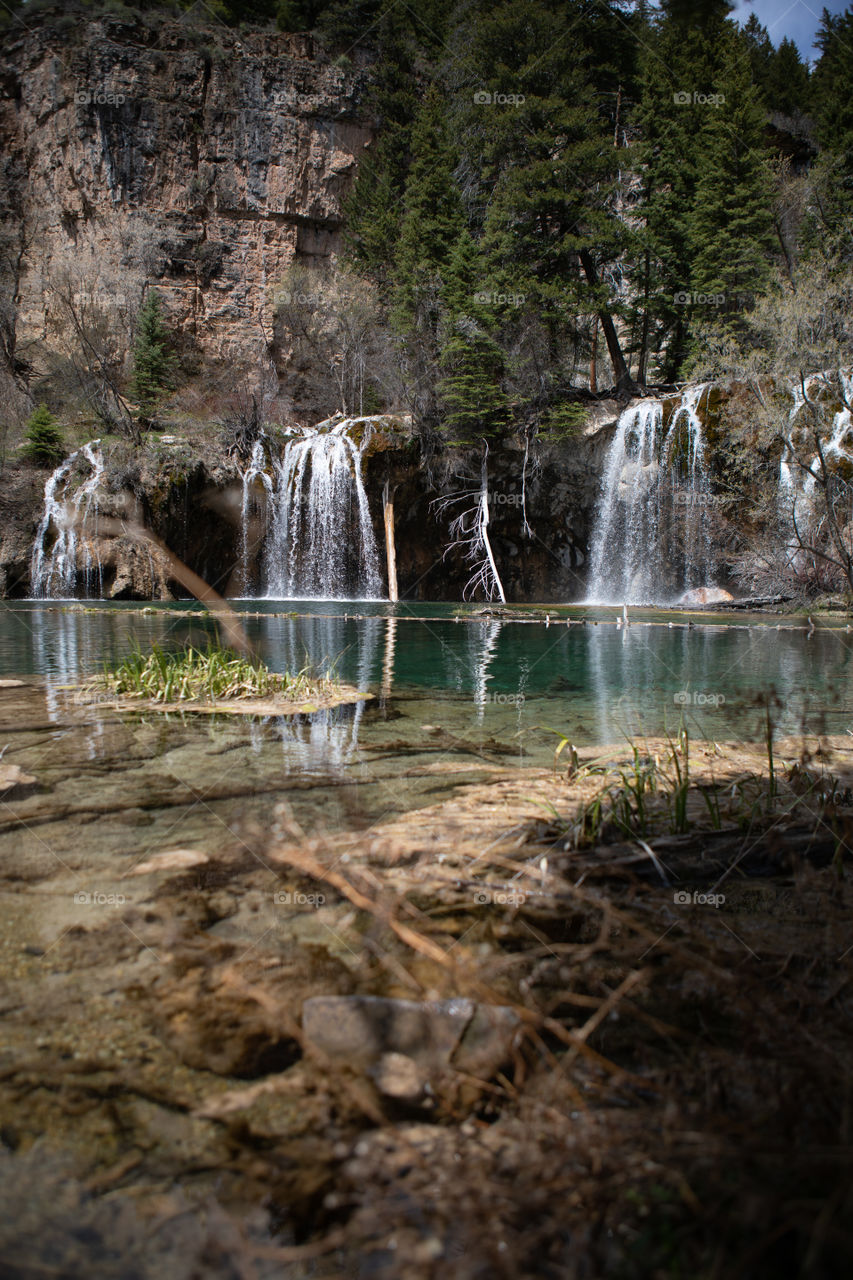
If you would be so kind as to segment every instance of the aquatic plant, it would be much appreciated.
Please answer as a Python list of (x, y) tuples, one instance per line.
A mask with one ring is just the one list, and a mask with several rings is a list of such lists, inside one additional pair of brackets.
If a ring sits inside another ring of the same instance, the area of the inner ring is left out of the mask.
[(315, 696), (329, 690), (335, 682), (329, 675), (314, 679), (304, 670), (295, 675), (273, 672), (257, 658), (243, 656), (235, 651), (216, 646), (201, 650), (191, 647), (171, 653), (155, 645), (147, 653), (137, 649), (111, 669), (105, 668), (99, 682), (119, 697), (140, 698), (163, 702), (259, 698), (283, 695), (292, 700)]

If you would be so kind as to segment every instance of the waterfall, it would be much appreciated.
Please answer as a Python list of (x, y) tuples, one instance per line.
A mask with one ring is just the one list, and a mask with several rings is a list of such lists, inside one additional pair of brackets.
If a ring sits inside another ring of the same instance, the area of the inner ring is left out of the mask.
[(241, 511), (241, 581), (243, 593), (248, 596), (251, 586), (250, 545), (250, 524), (257, 507), (257, 492), (259, 488), (263, 490), (269, 500), (273, 493), (273, 483), (266, 471), (265, 438), (263, 436), (254, 443), (249, 464), (243, 476)]
[(709, 390), (709, 383), (686, 388), (665, 426), (664, 402), (647, 398), (623, 411), (606, 456), (591, 548), (588, 603), (660, 604), (674, 601), (686, 592), (708, 585), (712, 568), (709, 521), (711, 497), (702, 423), (698, 415), (700, 398)]
[[(813, 499), (816, 482), (815, 475), (819, 461), (816, 451), (806, 458), (813, 448), (807, 429), (804, 433), (799, 420), (807, 399), (819, 399), (826, 390), (831, 374), (811, 374), (805, 379), (804, 386), (798, 383), (791, 387), (793, 402), (788, 419), (787, 444), (780, 461), (778, 496), (780, 509), (783, 515), (790, 516), (792, 507), (798, 520), (804, 515), (808, 520), (813, 513)], [(837, 374), (844, 401), (834, 415), (832, 427), (828, 437), (822, 442), (824, 457), (828, 460), (834, 458), (850, 462), (853, 458), (849, 441), (853, 432), (853, 416), (847, 405), (853, 403), (853, 370), (839, 370)], [(797, 455), (810, 468), (806, 472), (794, 462)]]
[[(43, 515), (37, 530), (31, 557), (31, 584), (34, 597), (68, 597), (74, 595), (79, 569), (84, 572), (88, 588), (97, 571), (97, 595), (101, 593), (101, 567), (96, 548), (94, 562), (92, 538), (79, 535), (95, 503), (95, 495), (103, 474), (104, 462), (96, 440), (75, 451), (57, 467), (45, 484)], [(79, 476), (84, 463), (90, 473), (80, 483)]]
[(791, 537), (793, 518), (801, 538), (819, 541), (822, 521), (818, 490), (820, 461), (813, 442), (810, 423), (802, 424), (801, 416), (808, 400), (821, 401), (836, 376), (839, 382), (843, 401), (833, 418), (832, 426), (821, 442), (824, 458), (828, 462), (841, 460), (848, 465), (853, 459), (853, 415), (847, 406), (853, 403), (853, 370), (814, 373), (790, 388), (793, 402), (789, 413), (785, 447), (780, 460), (777, 494), (777, 507), (790, 564), (796, 569), (802, 569), (815, 561), (814, 554), (802, 547), (797, 537)]
[[(287, 443), (280, 459), (273, 459), (273, 477), (266, 474), (262, 442), (257, 443), (243, 481), (242, 546), (244, 583), (248, 581), (250, 552), (248, 529), (253, 499), (259, 483), (265, 487), (270, 518), (263, 553), (264, 594), (273, 599), (381, 598), (382, 584), (377, 547), (362, 475), (362, 454), (370, 435), (371, 418), (341, 419), (304, 429)], [(361, 444), (348, 433), (353, 427), (362, 427)]]

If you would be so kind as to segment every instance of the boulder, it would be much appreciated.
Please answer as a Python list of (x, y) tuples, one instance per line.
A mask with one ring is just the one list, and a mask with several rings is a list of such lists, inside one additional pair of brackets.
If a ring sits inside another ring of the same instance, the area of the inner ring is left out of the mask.
[(690, 590), (684, 593), (678, 601), (678, 605), (706, 605), (731, 602), (735, 599), (732, 594), (722, 588), (702, 587)]
[(5, 801), (29, 794), (37, 785), (37, 778), (22, 771), (20, 767), (14, 764), (4, 764), (0, 761), (0, 798)]
[(306, 1047), (370, 1073), (383, 1091), (395, 1096), (414, 1096), (421, 1081), (452, 1068), (486, 1080), (508, 1060), (521, 1023), (511, 1007), (481, 1004), (466, 998), (423, 1002), (373, 996), (310, 997), (303, 1003), (302, 1024)]

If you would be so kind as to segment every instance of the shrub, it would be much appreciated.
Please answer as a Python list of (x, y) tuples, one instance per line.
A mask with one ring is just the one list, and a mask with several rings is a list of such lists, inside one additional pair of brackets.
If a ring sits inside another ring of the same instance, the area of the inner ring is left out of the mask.
[(138, 326), (133, 355), (132, 391), (144, 413), (150, 414), (163, 393), (174, 388), (175, 357), (170, 350), (170, 334), (164, 322), (159, 295), (152, 289), (148, 294), (138, 316)]
[(32, 414), (26, 426), (23, 455), (39, 465), (55, 466), (62, 460), (66, 452), (59, 424), (43, 402)]

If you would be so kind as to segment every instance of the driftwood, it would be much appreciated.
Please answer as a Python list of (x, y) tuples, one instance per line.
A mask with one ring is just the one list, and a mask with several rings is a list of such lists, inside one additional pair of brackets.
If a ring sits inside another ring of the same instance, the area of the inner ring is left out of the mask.
[(763, 609), (773, 605), (789, 602), (794, 598), (790, 595), (778, 594), (771, 596), (757, 596), (705, 605), (691, 606), (691, 610), (715, 611), (720, 610), (744, 610)]

